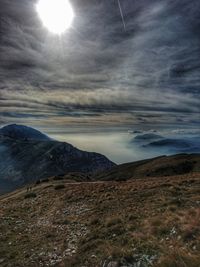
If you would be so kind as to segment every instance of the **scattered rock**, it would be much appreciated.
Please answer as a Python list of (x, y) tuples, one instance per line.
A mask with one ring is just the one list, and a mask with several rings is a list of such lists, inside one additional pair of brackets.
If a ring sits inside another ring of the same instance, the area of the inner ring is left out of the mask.
[(96, 255), (92, 255), (91, 258), (97, 258)]
[(176, 238), (179, 240), (181, 240), (181, 236), (180, 235)]
[(177, 232), (175, 227), (173, 227), (170, 232), (170, 235), (175, 235)]
[(156, 256), (152, 256), (143, 254), (136, 254), (132, 256), (133, 257), (128, 260), (124, 258), (119, 259), (121, 260), (115, 261), (110, 257), (100, 266), (105, 267), (148, 267), (152, 266), (153, 261), (157, 258)]
[(6, 260), (2, 258), (0, 260), (0, 264), (4, 262)]
[(116, 261), (112, 261), (108, 263), (107, 267), (119, 267), (119, 263)]

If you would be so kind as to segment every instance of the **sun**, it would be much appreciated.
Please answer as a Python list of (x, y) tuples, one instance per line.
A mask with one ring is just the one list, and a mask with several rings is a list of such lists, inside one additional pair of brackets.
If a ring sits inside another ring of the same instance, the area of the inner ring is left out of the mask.
[(51, 32), (55, 34), (59, 34), (59, 35), (65, 32), (71, 25), (73, 21), (74, 17), (74, 12), (72, 7), (69, 1), (67, 0), (39, 0), (39, 1), (36, 5), (36, 9), (39, 16), (44, 26)]

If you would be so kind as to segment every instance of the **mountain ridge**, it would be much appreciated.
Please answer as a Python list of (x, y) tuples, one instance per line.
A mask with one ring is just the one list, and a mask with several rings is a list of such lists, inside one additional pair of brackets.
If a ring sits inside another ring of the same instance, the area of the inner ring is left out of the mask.
[(200, 154), (194, 154), (179, 154), (168, 156), (161, 156), (144, 160), (122, 164), (114, 167), (110, 170), (103, 172), (99, 174), (98, 179), (106, 181), (121, 181), (132, 180), (140, 178), (159, 177), (178, 175), (190, 173), (195, 172), (200, 172)]

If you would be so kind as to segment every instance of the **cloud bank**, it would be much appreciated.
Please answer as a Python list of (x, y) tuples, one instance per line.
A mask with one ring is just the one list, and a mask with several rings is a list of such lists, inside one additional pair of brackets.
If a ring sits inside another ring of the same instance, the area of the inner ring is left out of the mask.
[(78, 125), (84, 127), (119, 126), (128, 127), (144, 125), (150, 129), (168, 127), (175, 128), (184, 126), (198, 128), (200, 112), (199, 103), (200, 67), (199, 59), (200, 51), (200, 39), (199, 34), (200, 18), (198, 12), (200, 5), (199, 1), (195, 0), (190, 1), (182, 0), (170, 1), (143, 0), (139, 1), (125, 0), (121, 2), (125, 20), (126, 32), (123, 26), (117, 1), (71, 0), (76, 16), (72, 28), (60, 37), (51, 34), (43, 28), (35, 10), (36, 1), (15, 0), (2, 0), (0, 6), (0, 125), (16, 122), (43, 127), (60, 127), (64, 125)]

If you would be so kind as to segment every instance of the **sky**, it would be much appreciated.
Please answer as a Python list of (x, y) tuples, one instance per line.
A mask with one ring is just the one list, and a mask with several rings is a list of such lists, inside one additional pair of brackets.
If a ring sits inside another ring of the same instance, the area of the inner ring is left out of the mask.
[(200, 109), (200, 33), (199, 0), (121, 0), (121, 6), (124, 17), (125, 29), (122, 20), (117, 0), (71, 0), (75, 15), (71, 28), (60, 36), (50, 33), (42, 24), (36, 10), (36, 0), (0, 0), (0, 126), (12, 123), (18, 123), (32, 126), (56, 134), (73, 128), (83, 132), (89, 129), (96, 132), (112, 128), (123, 129), (172, 129), (194, 129), (199, 128)]

